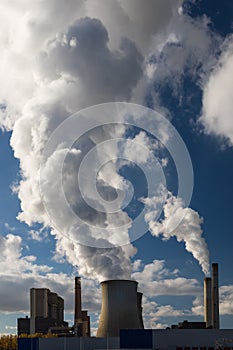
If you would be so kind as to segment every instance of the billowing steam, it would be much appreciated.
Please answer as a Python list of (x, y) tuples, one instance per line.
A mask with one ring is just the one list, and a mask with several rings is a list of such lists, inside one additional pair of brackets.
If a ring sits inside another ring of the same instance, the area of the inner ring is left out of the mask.
[[(1, 52), (1, 63), (0, 80), (5, 83), (1, 86), (0, 114), (2, 127), (12, 131), (11, 145), (20, 163), (22, 179), (16, 188), (21, 204), (21, 212), (17, 217), (29, 225), (36, 222), (49, 227), (56, 240), (57, 255), (65, 256), (70, 263), (79, 268), (80, 274), (101, 280), (111, 278), (130, 278), (131, 272), (130, 258), (137, 252), (128, 239), (128, 245), (115, 247), (119, 236), (129, 237), (129, 230), (122, 230), (120, 226), (112, 232), (116, 220), (124, 222), (131, 221), (126, 212), (119, 211), (119, 217), (104, 213), (99, 216), (87, 207), (76, 188), (76, 171), (82, 158), (92, 147), (96, 147), (95, 157), (103, 158), (103, 150), (98, 150), (99, 142), (124, 135), (125, 128), (103, 127), (92, 131), (71, 150), (61, 143), (56, 150), (45, 159), (43, 153), (48, 141), (56, 127), (72, 114), (85, 107), (104, 102), (135, 99), (136, 89), (144, 79), (143, 72), (146, 56), (155, 34), (168, 25), (174, 12), (181, 4), (182, 0), (147, 0), (144, 17), (141, 12), (142, 0), (100, 0), (97, 10), (95, 0), (44, 1), (36, 2), (22, 0), (6, 2), (0, 6), (2, 16), (0, 44)], [(201, 235), (201, 220), (196, 212), (191, 209), (184, 209), (180, 200), (170, 196), (164, 207), (165, 219), (160, 223), (153, 221), (153, 211), (149, 211), (146, 217), (152, 232), (156, 236), (162, 233), (166, 239), (176, 234), (178, 241), (184, 241), (187, 248), (200, 263), (204, 271), (208, 271), (207, 250), (206, 245)], [(92, 231), (91, 225), (78, 227), (78, 235), (88, 240), (89, 236), (99, 242), (110, 242), (113, 247), (99, 249), (94, 246), (90, 247), (77, 243), (63, 207), (59, 206), (59, 189), (61, 185), (57, 166), (65, 154), (66, 163), (63, 172), (63, 185), (74, 211), (90, 224), (100, 227), (98, 231)], [(128, 185), (119, 174), (116, 162), (112, 162), (103, 168), (99, 174), (97, 186), (103, 197), (113, 201), (116, 190), (124, 192)], [(43, 203), (48, 204), (59, 223), (57, 227), (52, 224)], [(41, 184), (46, 188), (46, 178), (54, 178), (53, 186), (47, 186), (46, 198), (41, 198)], [(104, 151), (113, 159), (117, 159), (119, 149), (115, 146)], [(180, 215), (185, 216), (178, 228), (172, 231), (173, 219)], [(92, 193), (88, 191), (88, 180), (86, 186), (89, 200), (92, 201)], [(136, 140), (142, 139), (145, 144), (146, 138), (140, 133)], [(144, 203), (150, 206), (148, 198)]]
[(145, 203), (148, 207), (148, 211), (145, 218), (149, 225), (150, 230), (152, 234), (157, 237), (161, 235), (165, 241), (172, 237), (176, 237), (178, 242), (184, 242), (186, 250), (191, 253), (201, 266), (204, 274), (208, 275), (210, 271), (209, 260), (209, 253), (206, 242), (202, 236), (202, 232), (201, 225), (203, 220), (196, 211), (190, 208), (185, 208), (181, 199), (174, 196), (169, 192), (164, 207), (164, 219), (155, 222), (154, 217), (156, 213), (158, 204), (158, 199), (149, 198), (144, 200)]

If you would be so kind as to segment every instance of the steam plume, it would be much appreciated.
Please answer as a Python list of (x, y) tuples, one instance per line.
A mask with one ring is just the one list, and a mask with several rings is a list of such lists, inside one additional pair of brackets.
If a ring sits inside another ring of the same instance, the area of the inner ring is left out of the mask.
[(203, 220), (196, 211), (190, 208), (185, 208), (181, 199), (176, 197), (169, 192), (163, 208), (164, 218), (158, 222), (153, 220), (158, 203), (158, 199), (145, 199), (144, 202), (148, 207), (148, 211), (145, 218), (149, 225), (149, 228), (152, 234), (157, 237), (161, 235), (165, 241), (172, 237), (176, 237), (178, 242), (184, 242), (186, 250), (191, 253), (201, 266), (205, 275), (209, 274), (209, 252), (205, 240), (202, 236), (202, 230), (201, 225)]

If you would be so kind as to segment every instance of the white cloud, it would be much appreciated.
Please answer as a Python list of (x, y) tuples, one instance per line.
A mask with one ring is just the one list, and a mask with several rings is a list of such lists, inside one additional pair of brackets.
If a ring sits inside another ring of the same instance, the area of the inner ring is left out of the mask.
[(7, 230), (12, 232), (16, 230), (16, 228), (9, 225), (9, 223), (4, 223), (4, 226)]
[[(183, 12), (179, 11), (176, 16), (174, 14), (172, 19), (166, 29), (158, 33), (154, 38), (151, 48), (151, 55), (147, 56), (146, 65), (147, 79), (144, 81), (142, 90), (149, 92), (151, 98), (155, 107), (160, 106), (160, 93), (163, 88), (168, 86), (171, 90), (172, 95), (176, 97), (181, 105), (184, 98), (190, 98), (190, 96), (185, 97), (184, 87), (183, 83), (186, 76), (199, 86), (209, 73), (213, 64), (216, 60), (216, 55), (222, 40), (218, 34), (212, 32), (209, 25), (209, 20), (206, 16), (198, 17), (194, 19)], [(162, 112), (171, 117), (173, 111), (167, 112), (165, 108)]]
[(210, 75), (208, 81), (204, 84), (202, 115), (200, 119), (204, 126), (207, 133), (214, 134), (226, 139), (229, 145), (233, 145), (233, 119), (232, 115), (233, 103), (233, 93), (232, 89), (233, 83), (233, 36), (230, 36), (223, 45), (222, 54)]
[(136, 135), (133, 139), (126, 143), (124, 151), (123, 156), (127, 159), (138, 164), (148, 163), (153, 156), (152, 153), (155, 150), (159, 148), (159, 143), (156, 143), (153, 139), (153, 143), (144, 131), (140, 131), (140, 133)]
[[(84, 106), (83, 100), (88, 97), (88, 101), (84, 101), (86, 106), (97, 103), (119, 99), (126, 99), (130, 98), (132, 90), (142, 74), (141, 66), (143, 61), (143, 58), (137, 49), (134, 43), (126, 38), (122, 40), (118, 51), (111, 51), (108, 47), (108, 32), (100, 20), (87, 17), (79, 20), (69, 27), (66, 33), (64, 33), (56, 38), (48, 44), (45, 51), (41, 53), (39, 61), (42, 78), (54, 80), (59, 79), (62, 75), (66, 74), (68, 80), (76, 81), (75, 90), (80, 89), (79, 104)], [(75, 40), (78, 42), (76, 46), (69, 44)]]
[[(162, 80), (169, 75), (173, 77), (183, 73), (185, 67), (190, 58), (194, 57), (194, 67), (198, 57), (204, 58), (212, 43), (205, 23), (200, 20), (194, 23), (187, 17), (178, 14), (178, 9), (182, 5), (182, 0), (147, 0), (146, 4), (138, 0), (102, 0), (98, 3), (94, 0), (81, 1), (71, 0), (67, 2), (51, 0), (32, 3), (26, 0), (8, 2), (0, 5), (2, 17), (1, 26), (1, 65), (0, 80), (3, 81), (0, 103), (7, 107), (1, 110), (1, 125), (13, 131), (11, 142), (15, 155), (20, 161), (22, 179), (19, 183), (16, 190), (21, 203), (21, 212), (18, 218), (30, 225), (35, 221), (47, 226), (52, 226), (41, 199), (40, 182), (40, 171), (44, 166), (45, 174), (54, 178), (53, 186), (47, 188), (46, 199), (59, 221), (59, 228), (52, 231), (56, 241), (56, 253), (58, 258), (65, 256), (68, 262), (78, 267), (80, 273), (91, 278), (104, 279), (111, 277), (129, 278), (132, 267), (129, 259), (137, 252), (132, 245), (109, 250), (98, 250), (73, 243), (74, 233), (71, 229), (72, 223), (60, 203), (58, 164), (65, 151), (69, 158), (64, 178), (64, 182), (74, 208), (81, 213), (85, 219), (94, 224), (99, 224), (99, 230), (94, 232), (83, 225), (78, 226), (78, 234), (82, 237), (87, 237), (101, 241), (109, 240), (114, 244), (118, 243), (122, 236), (128, 238), (128, 231), (118, 228), (114, 232), (110, 229), (117, 221), (124, 222), (128, 219), (126, 213), (119, 213), (115, 218), (110, 215), (99, 215), (86, 209), (76, 190), (76, 175), (74, 171), (74, 164), (79, 164), (80, 153), (69, 153), (65, 147), (61, 147), (42, 163), (42, 152), (49, 137), (55, 128), (71, 114), (82, 108), (101, 102), (144, 98), (147, 82), (143, 70), (150, 54), (155, 54), (159, 59), (161, 51), (166, 59), (155, 67), (154, 78)], [(116, 164), (111, 164), (99, 174), (103, 191), (111, 186), (123, 190), (124, 182), (118, 174)], [(187, 294), (195, 285), (195, 280), (185, 289), (185, 279), (173, 278), (174, 288), (169, 279), (156, 282), (159, 293), (172, 293), (182, 286)], [(91, 145), (96, 145), (96, 156), (102, 159), (103, 155), (98, 149), (98, 140), (120, 134), (116, 131), (103, 130), (92, 133), (81, 151)], [(32, 273), (43, 273), (53, 278), (47, 266), (36, 265), (33, 257), (21, 258), (18, 250), (15, 259), (19, 259), (19, 269), (23, 261)], [(198, 215), (189, 209), (185, 219), (197, 223)], [(147, 138), (141, 132), (138, 137), (139, 141), (147, 145)], [(105, 149), (113, 157), (117, 155), (117, 148)], [(185, 246), (193, 251), (193, 243), (200, 247), (191, 239)], [(148, 159), (148, 154), (142, 153), (139, 160)], [(169, 45), (175, 42), (183, 43), (186, 49), (178, 45)], [(152, 276), (154, 272), (147, 267), (145, 272)], [(197, 253), (193, 253), (195, 257), (205, 264)], [(38, 235), (32, 232), (32, 237), (39, 239)], [(195, 231), (199, 232), (199, 226), (195, 225)], [(167, 73), (167, 67), (171, 67), (171, 72)], [(165, 144), (168, 136), (164, 133)], [(180, 235), (177, 240), (185, 240)], [(110, 228), (103, 232), (102, 227)], [(87, 191), (90, 198), (92, 193)]]
[[(118, 50), (111, 50), (108, 46), (108, 32), (104, 26), (99, 20), (86, 17), (77, 21), (73, 24), (69, 22), (63, 33), (57, 33), (49, 32), (49, 36), (41, 37), (44, 41), (40, 48), (40, 52), (36, 51), (36, 56), (27, 68), (30, 72), (30, 89), (21, 92), (17, 99), (19, 106), (15, 105), (10, 91), (12, 87), (7, 87), (3, 95), (8, 109), (6, 113), (18, 114), (18, 119), (11, 121), (14, 125), (11, 143), (16, 157), (20, 159), (20, 165), (22, 172), (22, 179), (15, 189), (21, 202), (21, 212), (18, 218), (30, 225), (36, 221), (50, 227), (50, 220), (41, 201), (40, 172), (43, 166), (42, 161), (42, 152), (50, 134), (58, 124), (71, 113), (82, 107), (93, 104), (115, 99), (129, 99), (133, 89), (142, 74), (141, 66), (143, 58), (132, 41), (124, 39)], [(132, 248), (117, 248), (122, 260), (113, 256), (116, 252), (112, 250), (106, 258), (102, 252), (91, 250), (92, 253), (96, 252), (96, 261), (98, 268), (90, 263), (89, 268), (85, 253), (81, 253), (81, 246), (77, 246), (78, 257), (70, 251), (73, 243), (63, 245), (62, 253), (75, 265), (79, 262), (81, 271), (94, 278), (102, 278), (109, 275), (105, 270), (109, 269), (112, 275), (130, 277), (130, 257), (136, 250)], [(111, 243), (118, 244), (122, 241), (122, 235), (127, 238), (128, 234), (127, 230), (111, 230), (116, 221), (123, 222), (128, 220), (126, 213), (118, 213), (115, 218), (110, 215), (96, 215), (85, 207), (76, 190), (76, 176), (73, 172), (73, 164), (79, 162), (79, 155), (76, 151), (71, 160), (64, 178), (70, 198), (78, 209), (93, 225), (100, 224), (98, 236), (93, 239), (104, 240), (112, 239)], [(57, 176), (57, 165), (64, 152), (69, 156), (69, 152), (65, 149), (60, 149), (48, 159), (44, 169), (47, 175), (54, 179), (54, 185), (49, 187), (45, 198), (61, 224), (59, 228), (66, 237), (73, 238), (69, 233), (71, 223), (59, 201), (60, 180)], [(105, 180), (104, 185), (112, 185), (106, 182), (106, 177), (114, 183), (114, 178), (120, 184), (121, 180), (116, 171), (116, 167), (109, 170), (106, 166), (101, 173), (101, 180)], [(83, 225), (79, 231), (80, 237), (93, 237), (93, 233)], [(94, 132), (88, 142), (94, 145), (98, 132)], [(13, 56), (13, 47), (9, 45), (6, 52), (9, 57)], [(57, 239), (62, 239), (62, 235), (55, 229)], [(108, 134), (108, 130), (101, 130), (100, 135)], [(113, 265), (103, 263), (109, 258)], [(103, 226), (108, 226), (110, 230), (100, 230)], [(18, 74), (22, 77), (24, 71), (20, 70)], [(117, 150), (111, 149), (113, 157)], [(97, 155), (101, 157), (100, 153), (97, 147)], [(101, 274), (97, 276), (97, 269)], [(41, 239), (33, 234), (34, 238)], [(30, 35), (36, 34), (32, 31)]]
[(10, 330), (15, 330), (18, 328), (15, 326), (6, 325), (5, 328), (5, 329)]
[[(221, 316), (228, 315), (232, 315), (233, 311), (233, 286), (231, 285), (224, 285), (219, 287), (219, 304), (220, 314)], [(193, 302), (192, 312), (196, 315), (203, 315), (204, 311), (203, 304), (203, 293), (202, 293), (196, 297)]]
[(193, 314), (194, 315), (203, 316), (204, 314), (204, 301), (203, 290), (198, 296), (197, 295), (193, 301), (193, 305), (191, 309)]
[(220, 314), (225, 315), (232, 315), (233, 313), (233, 287), (232, 285), (229, 285), (225, 286), (221, 286), (219, 291), (220, 297)]
[(142, 290), (146, 297), (151, 297), (165, 295), (197, 295), (200, 291), (200, 285), (196, 279), (189, 279), (182, 277), (178, 277), (179, 270), (175, 269), (172, 271), (166, 268), (164, 260), (155, 260), (151, 263), (145, 265), (141, 271), (133, 272), (132, 277), (139, 282), (140, 289)]
[(136, 259), (138, 260), (134, 260), (133, 264), (132, 271), (135, 272), (139, 270), (140, 270), (140, 268), (142, 265), (142, 260), (140, 259)]
[[(136, 263), (139, 267), (140, 271), (134, 272), (133, 276), (139, 283), (139, 287), (143, 292), (143, 310), (144, 324), (149, 328), (165, 328), (169, 325), (163, 321), (170, 317), (174, 317), (176, 320), (178, 316), (180, 320), (184, 317), (198, 316), (203, 317), (204, 312), (203, 301), (203, 288), (196, 279), (188, 279), (181, 277), (177, 277), (181, 273), (177, 270), (171, 271), (166, 268), (164, 260), (156, 260), (152, 263), (148, 264), (141, 268), (141, 264)], [(219, 287), (220, 311), (221, 316), (228, 315), (232, 315), (233, 311), (232, 307), (233, 299), (233, 285), (224, 285)], [(191, 306), (184, 309), (182, 308), (178, 308), (174, 305), (168, 304), (161, 304), (156, 301), (156, 296), (167, 296), (165, 295), (182, 296), (188, 295), (194, 297)]]
[(34, 230), (29, 230), (28, 235), (29, 239), (39, 242), (40, 242), (44, 241), (48, 234), (45, 232), (43, 228), (42, 229)]
[[(136, 259), (135, 266), (138, 266), (138, 270), (133, 273), (132, 277), (139, 282), (139, 290), (143, 292), (143, 300), (142, 304), (143, 308), (143, 314), (144, 326), (147, 328), (165, 328), (172, 325), (167, 323), (172, 317), (176, 323), (181, 320), (193, 316), (203, 316), (203, 292), (202, 287), (196, 279), (185, 278), (180, 276), (181, 272), (177, 269), (171, 270), (167, 268), (164, 260), (155, 260), (151, 263), (144, 265), (142, 265), (141, 261)], [(194, 297), (193, 303), (188, 302), (186, 307), (177, 307), (175, 299), (170, 298), (169, 303), (165, 301), (161, 303), (161, 297), (165, 297), (168, 296), (173, 296), (182, 297), (184, 302), (186, 296), (190, 296)]]
[[(74, 311), (74, 277), (61, 273), (54, 273), (52, 267), (38, 264), (36, 256), (22, 256), (22, 241), (21, 237), (14, 235), (8, 235), (4, 237), (0, 235), (0, 247), (1, 251), (0, 262), (0, 274), (1, 278), (0, 291), (0, 308), (1, 312), (16, 312), (16, 311), (24, 313), (29, 311), (29, 292), (30, 288), (48, 288), (62, 296), (65, 300), (65, 311)], [(86, 279), (82, 279), (83, 308), (86, 308), (92, 312), (99, 312), (101, 301), (100, 292), (98, 284), (93, 281)], [(95, 293), (95, 298), (92, 297)]]
[(136, 42), (137, 44), (143, 52), (149, 52), (151, 41), (154, 35), (166, 30), (166, 28), (172, 19), (178, 12), (178, 7), (182, 4), (183, 0), (147, 0), (146, 4), (140, 0), (103, 0), (97, 4), (95, 0), (89, 0), (86, 7), (88, 15), (100, 18), (101, 20), (108, 29), (111, 41), (111, 45), (114, 46), (118, 45), (121, 37), (127, 37)]
[(154, 319), (162, 317), (172, 316), (171, 317), (184, 315), (185, 314), (182, 310), (178, 310), (174, 309), (175, 308), (170, 305), (160, 305), (157, 310), (154, 314)]

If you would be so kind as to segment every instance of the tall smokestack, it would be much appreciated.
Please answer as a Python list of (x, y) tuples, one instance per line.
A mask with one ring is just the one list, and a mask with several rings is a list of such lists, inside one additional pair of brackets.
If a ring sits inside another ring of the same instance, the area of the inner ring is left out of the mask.
[(219, 329), (219, 294), (218, 275), (218, 265), (217, 263), (213, 263), (212, 266), (212, 322), (213, 328)]
[(75, 308), (74, 323), (75, 325), (81, 322), (82, 322), (82, 314), (81, 297), (81, 281), (80, 277), (75, 277)]
[(102, 293), (102, 305), (101, 312), (97, 334), (97, 337), (118, 337), (121, 329), (142, 329), (143, 327), (140, 319), (138, 310), (137, 291), (137, 282), (130, 280), (109, 280), (101, 283)]
[(208, 277), (204, 279), (204, 320), (206, 323), (206, 327), (209, 328), (212, 326), (212, 296), (211, 298), (212, 290), (212, 282), (210, 277)]

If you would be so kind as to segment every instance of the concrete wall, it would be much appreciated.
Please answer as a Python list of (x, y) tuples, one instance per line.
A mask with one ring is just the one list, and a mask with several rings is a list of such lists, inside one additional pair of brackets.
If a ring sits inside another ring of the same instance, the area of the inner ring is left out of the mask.
[(119, 349), (119, 339), (117, 338), (82, 338), (72, 337), (70, 338), (40, 338), (39, 341), (39, 350), (53, 350), (51, 349), (58, 350), (82, 350), (105, 349)]
[(83, 350), (106, 349), (137, 349), (172, 350), (198, 350), (207, 350), (218, 349), (217, 342), (223, 340), (221, 339), (229, 340), (229, 344), (222, 344), (223, 349), (227, 347), (233, 348), (233, 329), (222, 330), (214, 329), (201, 329), (197, 330), (193, 329), (170, 329), (166, 330), (125, 330), (121, 331), (121, 338), (98, 338), (94, 337), (88, 338), (79, 338), (75, 337), (65, 338), (53, 338), (19, 339), (18, 342), (18, 350)]
[(224, 330), (214, 329), (202, 329), (198, 330), (192, 329), (179, 329), (177, 330), (169, 329), (167, 330), (153, 330), (153, 348), (160, 349), (174, 348), (181, 347), (183, 348), (188, 347), (215, 347), (215, 344), (218, 339), (233, 339), (233, 330), (231, 329)]
[(176, 329), (152, 330), (146, 329), (148, 330), (121, 330), (120, 337), (120, 345), (121, 349), (150, 349), (148, 348), (159, 350), (209, 350), (214, 349), (218, 341), (222, 342), (221, 341), (222, 339), (226, 339), (230, 340), (229, 344), (223, 344), (222, 347), (223, 349), (228, 347), (233, 348), (233, 329), (222, 330), (212, 329)]

